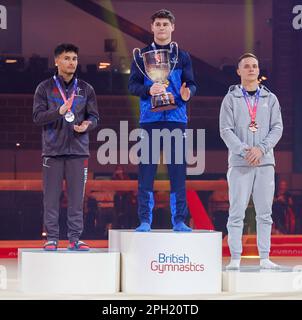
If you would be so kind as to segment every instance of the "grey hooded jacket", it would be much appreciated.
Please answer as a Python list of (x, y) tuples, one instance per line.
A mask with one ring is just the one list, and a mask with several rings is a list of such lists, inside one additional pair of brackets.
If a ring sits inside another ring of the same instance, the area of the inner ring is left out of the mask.
[[(264, 86), (260, 84), (260, 93), (255, 122), (258, 124), (258, 129), (255, 133), (249, 130), (249, 126), (251, 119), (247, 105), (242, 91), (240, 85), (234, 85), (229, 88), (228, 93), (224, 98), (221, 105), (219, 122), (220, 126), (220, 135), (228, 148), (229, 152), (228, 161), (229, 167), (238, 166), (250, 166), (244, 158), (246, 154), (246, 148), (255, 146), (260, 148), (264, 154), (260, 161), (260, 165), (275, 165), (275, 162), (273, 149), (282, 136), (283, 126), (280, 107), (277, 97)], [(253, 102), (250, 103), (253, 107)]]

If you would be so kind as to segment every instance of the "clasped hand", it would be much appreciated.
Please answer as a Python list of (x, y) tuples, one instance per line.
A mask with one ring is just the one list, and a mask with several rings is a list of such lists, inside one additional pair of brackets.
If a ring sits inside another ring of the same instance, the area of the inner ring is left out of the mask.
[(254, 147), (245, 149), (247, 152), (245, 158), (245, 159), (248, 163), (248, 164), (252, 166), (256, 166), (260, 164), (260, 160), (263, 155), (263, 153), (259, 147)]

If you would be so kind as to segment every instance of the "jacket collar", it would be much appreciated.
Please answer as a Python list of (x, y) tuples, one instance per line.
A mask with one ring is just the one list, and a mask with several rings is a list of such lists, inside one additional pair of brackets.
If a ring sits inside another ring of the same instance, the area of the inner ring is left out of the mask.
[(58, 70), (57, 72), (56, 70), (55, 75), (59, 81), (61, 85), (65, 86), (63, 87), (67, 87), (69, 88), (74, 82), (77, 76), (75, 73), (72, 78), (68, 84), (68, 86), (66, 86), (66, 84), (62, 76), (58, 74)]
[(150, 45), (153, 51), (153, 47), (154, 45), (156, 49), (170, 49), (170, 43), (166, 45), (161, 45), (157, 44), (154, 40), (151, 45)]
[[(228, 93), (230, 93), (236, 97), (242, 97), (244, 96), (242, 91), (241, 89), (241, 85), (239, 84), (235, 85), (232, 85), (229, 89)], [(265, 86), (260, 84), (259, 86), (260, 88), (260, 97), (265, 97), (269, 95), (270, 94), (270, 90), (266, 87)]]

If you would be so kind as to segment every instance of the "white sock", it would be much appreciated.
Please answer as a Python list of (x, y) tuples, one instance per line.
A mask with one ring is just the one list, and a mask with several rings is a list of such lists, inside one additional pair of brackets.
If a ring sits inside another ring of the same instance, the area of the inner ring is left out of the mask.
[(265, 259), (260, 259), (260, 268), (267, 269), (280, 269), (280, 266), (276, 264), (271, 261), (269, 261), (271, 260), (267, 258)]
[(229, 264), (226, 266), (226, 270), (239, 270), (240, 268), (240, 263), (241, 259), (231, 259)]

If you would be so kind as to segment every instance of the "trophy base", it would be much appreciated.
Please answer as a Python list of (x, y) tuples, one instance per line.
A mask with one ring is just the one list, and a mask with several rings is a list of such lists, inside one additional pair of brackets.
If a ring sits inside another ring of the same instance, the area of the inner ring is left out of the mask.
[(152, 102), (151, 112), (160, 112), (168, 110), (172, 110), (177, 108), (174, 97), (170, 92), (165, 92), (167, 93), (164, 93), (152, 96), (151, 102)]
[(163, 111), (176, 109), (178, 107), (174, 104), (175, 105), (170, 104), (170, 105), (155, 107), (157, 106), (153, 107), (152, 106), (151, 112), (161, 112)]

